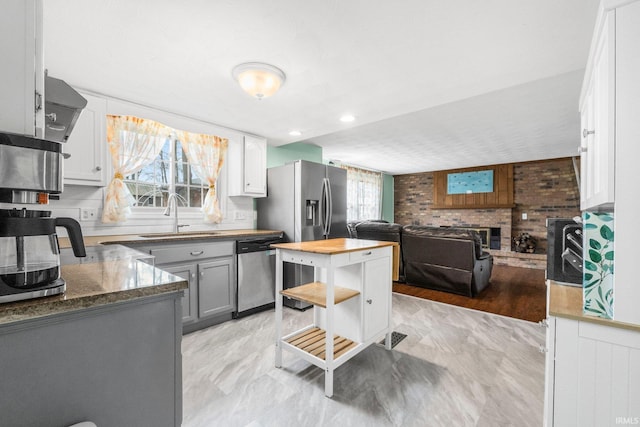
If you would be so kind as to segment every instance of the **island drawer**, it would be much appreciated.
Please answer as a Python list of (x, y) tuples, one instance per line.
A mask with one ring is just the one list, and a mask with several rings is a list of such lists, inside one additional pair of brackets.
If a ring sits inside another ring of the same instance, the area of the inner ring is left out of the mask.
[(379, 248), (366, 250), (362, 250), (354, 252), (349, 252), (349, 260), (352, 262), (360, 262), (381, 257), (387, 255), (387, 247), (382, 247), (384, 248)]

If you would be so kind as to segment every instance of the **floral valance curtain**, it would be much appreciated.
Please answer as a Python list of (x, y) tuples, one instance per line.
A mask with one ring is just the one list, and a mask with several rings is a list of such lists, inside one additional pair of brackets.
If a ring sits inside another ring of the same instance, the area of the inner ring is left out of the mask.
[(354, 221), (374, 219), (381, 219), (382, 177), (381, 173), (344, 165), (342, 167), (347, 170), (347, 221)]
[(216, 183), (220, 170), (224, 162), (228, 146), (228, 140), (217, 136), (184, 132), (179, 132), (178, 136), (193, 171), (209, 188), (205, 197), (202, 209), (204, 214), (204, 222), (217, 223), (222, 222), (223, 216), (220, 210), (217, 194)]
[(138, 172), (142, 168), (156, 159), (172, 129), (154, 121), (131, 116), (119, 116), (107, 115), (107, 142), (111, 156), (114, 172), (112, 179), (107, 188), (105, 199), (102, 222), (106, 223), (123, 222), (131, 213), (131, 207), (135, 201), (129, 190), (123, 181), (125, 176)]

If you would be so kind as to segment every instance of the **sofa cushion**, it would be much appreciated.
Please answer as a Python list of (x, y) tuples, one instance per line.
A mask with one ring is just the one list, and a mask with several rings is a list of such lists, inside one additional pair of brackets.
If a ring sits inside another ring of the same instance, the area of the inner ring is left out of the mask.
[(356, 225), (356, 233), (359, 239), (376, 240), (400, 242), (402, 226), (398, 224), (383, 223), (377, 222), (361, 222)]
[(468, 229), (449, 227), (414, 226), (405, 226), (402, 231), (418, 236), (425, 236), (469, 240), (474, 240), (475, 258), (479, 260), (483, 253), (481, 237), (477, 231)]

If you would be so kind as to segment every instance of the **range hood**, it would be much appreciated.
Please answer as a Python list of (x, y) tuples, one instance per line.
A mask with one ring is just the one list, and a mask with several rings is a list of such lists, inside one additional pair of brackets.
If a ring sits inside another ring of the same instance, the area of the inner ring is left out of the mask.
[(62, 80), (54, 78), (49, 76), (45, 76), (45, 126), (44, 139), (57, 142), (66, 142), (82, 110), (87, 105), (87, 100), (81, 96), (78, 92)]

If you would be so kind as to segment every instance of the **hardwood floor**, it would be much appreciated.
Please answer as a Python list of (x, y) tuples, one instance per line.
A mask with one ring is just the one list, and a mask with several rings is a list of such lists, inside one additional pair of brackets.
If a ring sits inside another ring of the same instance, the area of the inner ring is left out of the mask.
[(394, 283), (393, 288), (394, 292), (454, 305), (534, 322), (538, 322), (546, 317), (546, 297), (545, 274), (544, 270), (533, 269), (496, 265), (493, 269), (490, 285), (477, 296), (472, 298), (455, 294), (427, 289), (408, 284)]

